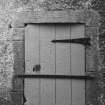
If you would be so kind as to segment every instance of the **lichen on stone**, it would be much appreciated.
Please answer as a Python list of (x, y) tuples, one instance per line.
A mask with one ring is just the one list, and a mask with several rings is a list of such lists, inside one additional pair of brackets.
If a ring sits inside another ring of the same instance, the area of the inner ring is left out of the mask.
[(90, 8), (91, 6), (91, 1), (93, 0), (44, 0), (44, 1), (40, 3), (41, 7), (42, 7), (48, 10), (56, 10), (69, 9), (79, 9)]
[(98, 98), (98, 105), (105, 105), (105, 95), (102, 93), (101, 93)]
[(1, 54), (0, 59), (0, 86), (5, 86), (9, 88), (13, 88), (10, 86), (12, 86), (12, 82), (10, 82), (13, 76), (13, 62), (14, 64), (13, 55), (13, 48), (12, 43), (8, 42), (3, 42), (1, 43), (0, 44), (0, 48), (1, 46), (0, 51), (0, 56)]

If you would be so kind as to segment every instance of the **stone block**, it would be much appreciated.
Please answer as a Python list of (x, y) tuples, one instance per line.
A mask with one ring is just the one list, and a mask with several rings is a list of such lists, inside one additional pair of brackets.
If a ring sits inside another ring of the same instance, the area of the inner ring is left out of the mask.
[(25, 63), (24, 58), (24, 42), (22, 41), (13, 41), (13, 45), (14, 55), (14, 76), (12, 80), (12, 90), (15, 91), (23, 91), (23, 79), (20, 79), (16, 77), (16, 76), (20, 74), (24, 74)]
[(90, 27), (86, 26), (85, 31), (86, 36), (89, 37), (94, 36), (98, 36), (99, 35), (98, 28), (99, 27)]
[(12, 40), (15, 41), (23, 41), (24, 40), (24, 36), (25, 32), (24, 33), (24, 28), (14, 28), (13, 31), (13, 35)]
[(13, 49), (14, 55), (14, 59), (18, 59), (21, 58), (19, 59), (23, 58), (24, 60), (24, 52), (25, 54), (24, 49), (24, 41), (13, 41)]
[(17, 92), (10, 92), (11, 98), (11, 102), (12, 100), (13, 105), (23, 105), (23, 92), (19, 91), (21, 92), (17, 91), (19, 92), (15, 91)]

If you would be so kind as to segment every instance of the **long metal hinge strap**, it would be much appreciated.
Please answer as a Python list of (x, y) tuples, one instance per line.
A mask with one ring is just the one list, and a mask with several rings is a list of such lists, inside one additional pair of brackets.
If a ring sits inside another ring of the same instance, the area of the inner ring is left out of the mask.
[(90, 45), (90, 38), (77, 38), (75, 39), (65, 39), (53, 40), (50, 42), (57, 43), (71, 43), (82, 44), (88, 46), (86, 45)]
[(52, 79), (93, 79), (95, 78), (91, 76), (87, 76), (75, 75), (30, 75), (24, 74), (26, 75), (17, 75), (18, 78), (40, 78), (49, 79), (47, 78)]

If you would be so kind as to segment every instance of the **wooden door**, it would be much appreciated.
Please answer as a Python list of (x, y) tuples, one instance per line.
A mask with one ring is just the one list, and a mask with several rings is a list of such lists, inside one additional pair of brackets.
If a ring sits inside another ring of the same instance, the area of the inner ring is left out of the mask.
[[(39, 24), (41, 25), (35, 24), (29, 24), (25, 29), (25, 74), (34, 75), (65, 75), (63, 76), (70, 75), (85, 75), (85, 49), (83, 45), (74, 43), (52, 43), (51, 41), (55, 39), (57, 40), (62, 39), (72, 39), (84, 37), (84, 25), (80, 24)], [(24, 85), (24, 92), (26, 100), (25, 105), (85, 105), (85, 80), (76, 79), (72, 79), (48, 78), (25, 78)], [(35, 70), (34, 71), (33, 67), (40, 68)]]

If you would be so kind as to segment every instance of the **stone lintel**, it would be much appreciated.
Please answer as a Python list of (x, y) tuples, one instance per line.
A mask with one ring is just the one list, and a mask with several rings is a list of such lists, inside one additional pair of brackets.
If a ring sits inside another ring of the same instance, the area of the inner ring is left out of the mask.
[(98, 13), (93, 10), (74, 10), (70, 9), (72, 10), (68, 9), (70, 10), (56, 11), (25, 11), (15, 14), (17, 15), (17, 19), (15, 19), (12, 23), (12, 27), (19, 28), (20, 26), (20, 28), (25, 26), (25, 24), (39, 24), (54, 23), (77, 23), (86, 24), (88, 26), (98, 26), (100, 25), (99, 20), (100, 22), (100, 17)]

